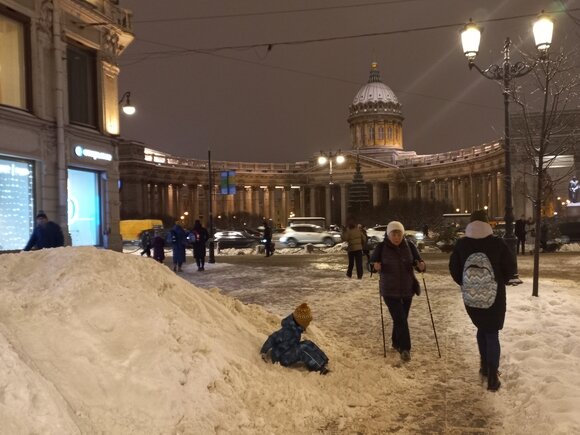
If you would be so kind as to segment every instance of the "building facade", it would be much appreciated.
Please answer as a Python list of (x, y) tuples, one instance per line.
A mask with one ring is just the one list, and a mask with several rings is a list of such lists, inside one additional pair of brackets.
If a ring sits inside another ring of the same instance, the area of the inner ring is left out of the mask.
[[(147, 148), (144, 144), (126, 141), (120, 144), (120, 161), (122, 216), (126, 218), (145, 218), (153, 216), (199, 217), (207, 222), (210, 206), (214, 217), (224, 214), (232, 215), (243, 212), (270, 219), (277, 225), (285, 226), (289, 216), (325, 216), (328, 224), (345, 224), (348, 211), (349, 196), (358, 162), (370, 195), (371, 206), (377, 206), (396, 198), (416, 200), (428, 199), (448, 202), (457, 211), (463, 213), (486, 207), (491, 217), (503, 217), (505, 212), (504, 153), (501, 141), (444, 153), (421, 155), (403, 149), (403, 110), (392, 90), (381, 81), (377, 63), (372, 63), (369, 82), (360, 88), (349, 107), (349, 122), (353, 148), (343, 152), (345, 163), (320, 166), (317, 154), (305, 161), (290, 163), (264, 163), (212, 161), (212, 182), (210, 186), (207, 160), (183, 159)], [(533, 216), (528, 196), (535, 183), (523, 154), (515, 152), (512, 166), (514, 216)], [(235, 173), (235, 193), (220, 189), (220, 172)], [(565, 197), (566, 185), (562, 185), (555, 190), (553, 202), (560, 193)]]
[(0, 159), (0, 226), (4, 229), (0, 234), (0, 251), (18, 250), (24, 246), (33, 228), (35, 213), (43, 209), (50, 219), (62, 225), (68, 244), (98, 246), (120, 250), (122, 242), (119, 232), (120, 203), (117, 140), (119, 132), (119, 108), (117, 78), (119, 73), (118, 58), (133, 39), (130, 12), (119, 7), (117, 0), (0, 0)]

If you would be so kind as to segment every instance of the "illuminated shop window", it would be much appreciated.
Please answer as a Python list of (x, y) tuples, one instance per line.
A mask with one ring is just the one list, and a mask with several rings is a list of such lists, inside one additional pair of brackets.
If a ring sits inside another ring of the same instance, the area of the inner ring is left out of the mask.
[(33, 173), (33, 164), (30, 162), (7, 159), (0, 157), (0, 229), (0, 250), (20, 250), (26, 245), (34, 226), (34, 219), (33, 215), (34, 203), (33, 188), (34, 184)]
[(95, 172), (82, 170), (68, 169), (68, 224), (73, 246), (96, 246), (101, 244), (101, 211), (99, 189), (99, 174)]
[(13, 12), (6, 10), (0, 6), (0, 104), (25, 109), (27, 108), (26, 64), (27, 54), (26, 49), (27, 45), (27, 32), (28, 26), (23, 18)]

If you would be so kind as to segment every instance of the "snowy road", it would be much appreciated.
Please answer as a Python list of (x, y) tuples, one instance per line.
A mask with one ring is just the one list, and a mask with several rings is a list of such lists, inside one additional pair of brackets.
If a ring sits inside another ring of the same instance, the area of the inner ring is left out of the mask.
[[(425, 294), (415, 298), (410, 316), (411, 337), (413, 341), (412, 362), (401, 366), (398, 355), (389, 349), (390, 319), (384, 307), (388, 350), (386, 360), (383, 355), (377, 275), (370, 278), (367, 273), (361, 281), (345, 278), (345, 254), (315, 254), (311, 255), (276, 255), (270, 258), (254, 255), (218, 256), (216, 264), (207, 266), (204, 273), (189, 265), (182, 276), (201, 288), (218, 288), (224, 293), (247, 303), (259, 304), (277, 315), (284, 316), (301, 302), (307, 301), (314, 311), (314, 323), (329, 340), (327, 347), (342, 350), (340, 355), (330, 355), (333, 380), (339, 378), (358, 418), (349, 421), (347, 428), (339, 417), (315, 431), (325, 433), (443, 433), (447, 434), (480, 433), (570, 433), (570, 425), (559, 429), (554, 421), (559, 418), (533, 399), (535, 392), (526, 384), (516, 382), (526, 367), (510, 357), (510, 351), (518, 350), (519, 328), (528, 328), (528, 323), (510, 323), (510, 308), (513, 299), (526, 306), (540, 300), (533, 298), (530, 303), (532, 256), (519, 257), (520, 274), (524, 281), (524, 285), (508, 288), (508, 319), (502, 335), (502, 389), (498, 394), (488, 393), (478, 379), (478, 356), (475, 341), (475, 330), (465, 313), (458, 289), (447, 273), (448, 254), (425, 254), (428, 270), (425, 276), (442, 355), (439, 360)], [(577, 269), (578, 253), (559, 253), (542, 256), (542, 281), (552, 297), (554, 289), (552, 279), (561, 277), (564, 269), (570, 283), (580, 283), (580, 273)], [(548, 296), (540, 286), (540, 295), (544, 304)], [(522, 309), (533, 316), (534, 306)], [(577, 298), (578, 284), (572, 286)]]

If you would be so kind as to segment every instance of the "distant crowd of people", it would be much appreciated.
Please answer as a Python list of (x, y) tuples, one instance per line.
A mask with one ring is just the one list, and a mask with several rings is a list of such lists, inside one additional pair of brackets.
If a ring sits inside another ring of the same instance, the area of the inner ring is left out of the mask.
[(206, 250), (206, 246), (209, 239), (209, 234), (206, 228), (203, 227), (200, 220), (196, 220), (192, 229), (188, 231), (184, 229), (181, 221), (176, 221), (171, 229), (167, 232), (165, 238), (161, 229), (147, 230), (142, 232), (140, 244), (142, 250), (141, 255), (151, 256), (151, 250), (153, 250), (153, 258), (158, 262), (163, 263), (165, 259), (165, 246), (171, 247), (172, 253), (173, 270), (181, 273), (183, 264), (186, 262), (186, 250), (188, 246), (192, 246), (192, 252), (199, 272), (205, 270)]

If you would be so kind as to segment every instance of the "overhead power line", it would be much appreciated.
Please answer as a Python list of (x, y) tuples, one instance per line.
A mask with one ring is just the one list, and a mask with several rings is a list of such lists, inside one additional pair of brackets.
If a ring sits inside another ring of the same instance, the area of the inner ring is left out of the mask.
[[(209, 48), (196, 48), (192, 49), (184, 48), (178, 50), (150, 52), (140, 53), (144, 55), (167, 54), (173, 53), (176, 54), (184, 54), (190, 52), (214, 52), (228, 50), (250, 49), (263, 47), (269, 50), (276, 46), (291, 45), (300, 45), (314, 43), (328, 42), (332, 41), (392, 35), (419, 32), (436, 30), (450, 28), (458, 28), (465, 25), (465, 21), (460, 23), (453, 23), (430, 26), (418, 27), (388, 31), (321, 38), (286, 41), (268, 42), (240, 45), (224, 46)], [(525, 18), (537, 17), (536, 13), (532, 14), (525, 14), (506, 17), (501, 17), (478, 21), (478, 23), (487, 23), (507, 21)], [(566, 11), (554, 11), (548, 13), (550, 14), (559, 14), (579, 11), (580, 7), (569, 9)]]
[(251, 12), (247, 13), (229, 14), (202, 16), (184, 17), (162, 18), (139, 20), (134, 20), (133, 23), (145, 24), (154, 23), (189, 21), (234, 18), (258, 16), (265, 16), (300, 13), (304, 13), (345, 9), (358, 8), (389, 5), (393, 4), (408, 3), (427, 0), (388, 0), (390, 1), (375, 2), (347, 5), (323, 7), (273, 11)]

